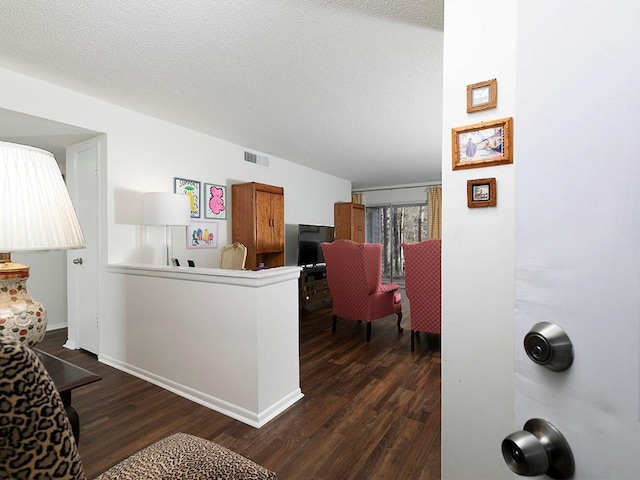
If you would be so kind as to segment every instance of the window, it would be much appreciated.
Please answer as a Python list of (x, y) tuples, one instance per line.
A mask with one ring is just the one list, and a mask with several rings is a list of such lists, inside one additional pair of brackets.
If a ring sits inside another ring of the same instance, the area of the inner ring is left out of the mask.
[(394, 205), (366, 207), (366, 242), (371, 243), (381, 243), (383, 247), (383, 276), (386, 280), (403, 282), (404, 278), (404, 264), (402, 254), (402, 243), (413, 243), (428, 239), (428, 220), (426, 204)]

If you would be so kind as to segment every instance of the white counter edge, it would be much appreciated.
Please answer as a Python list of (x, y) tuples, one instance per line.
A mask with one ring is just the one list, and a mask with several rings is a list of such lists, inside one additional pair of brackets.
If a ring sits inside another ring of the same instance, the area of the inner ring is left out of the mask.
[(144, 264), (126, 264), (107, 264), (107, 272), (111, 273), (176, 279), (199, 282), (244, 286), (256, 288), (299, 278), (301, 267), (294, 266), (276, 267), (258, 271), (192, 267), (179, 267)]

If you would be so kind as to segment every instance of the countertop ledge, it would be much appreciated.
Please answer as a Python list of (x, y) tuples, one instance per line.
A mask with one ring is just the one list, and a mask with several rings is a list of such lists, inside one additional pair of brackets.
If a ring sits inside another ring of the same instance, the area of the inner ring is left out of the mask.
[(280, 283), (290, 280), (299, 278), (301, 267), (293, 266), (275, 267), (256, 271), (213, 268), (162, 266), (163, 265), (141, 264), (113, 263), (107, 265), (107, 272), (118, 274), (157, 277), (199, 282), (258, 287)]

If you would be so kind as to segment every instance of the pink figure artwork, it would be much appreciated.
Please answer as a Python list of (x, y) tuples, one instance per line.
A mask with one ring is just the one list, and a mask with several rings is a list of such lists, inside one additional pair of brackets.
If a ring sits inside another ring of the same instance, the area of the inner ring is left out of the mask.
[(209, 208), (213, 214), (218, 215), (224, 211), (225, 209), (223, 194), (223, 189), (219, 188), (215, 186), (211, 186), (210, 191)]

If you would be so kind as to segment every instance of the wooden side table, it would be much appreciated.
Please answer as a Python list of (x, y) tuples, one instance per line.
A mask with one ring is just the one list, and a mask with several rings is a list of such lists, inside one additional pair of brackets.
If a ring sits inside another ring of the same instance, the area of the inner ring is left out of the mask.
[(53, 380), (57, 390), (61, 397), (68, 417), (70, 421), (75, 439), (77, 444), (79, 443), (80, 434), (79, 419), (77, 412), (71, 403), (71, 393), (73, 389), (101, 380), (102, 377), (91, 372), (45, 352), (34, 348), (33, 351), (38, 357)]

